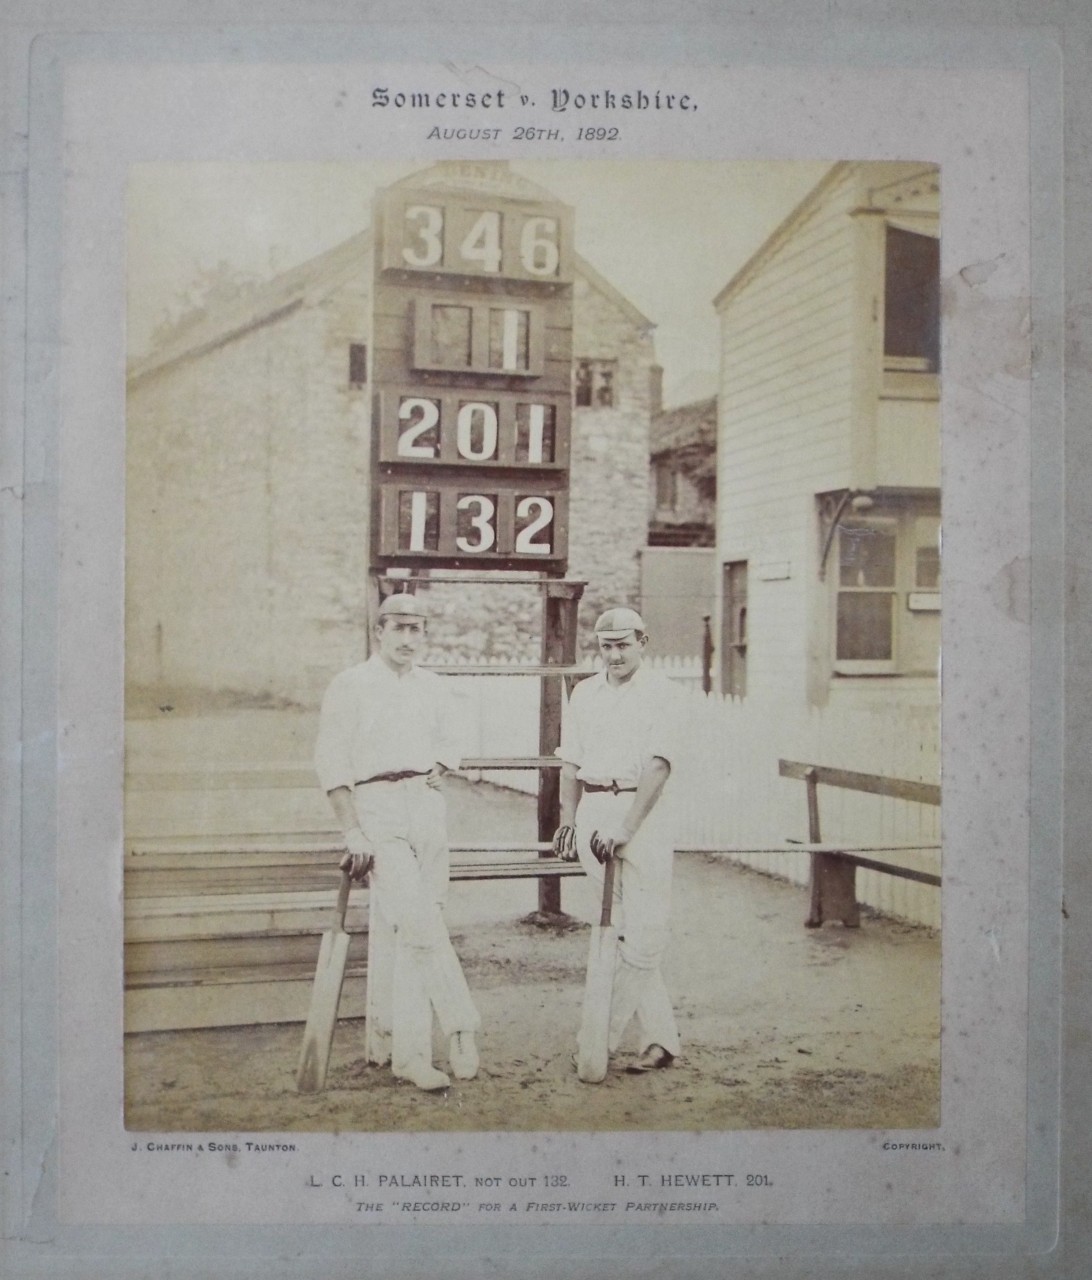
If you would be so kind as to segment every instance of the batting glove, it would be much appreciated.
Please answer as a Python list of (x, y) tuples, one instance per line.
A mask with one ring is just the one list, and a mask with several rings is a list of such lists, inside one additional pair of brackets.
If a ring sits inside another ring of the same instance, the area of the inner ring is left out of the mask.
[(339, 863), (339, 869), (349, 871), (350, 879), (356, 883), (367, 884), (369, 873), (375, 863), (369, 843), (363, 834), (357, 827), (347, 834), (346, 842), (348, 850)]
[(558, 827), (553, 839), (553, 853), (561, 860), (568, 862), (576, 861), (578, 857), (575, 836), (575, 828), (569, 824)]
[(593, 832), (590, 841), (591, 851), (601, 865), (609, 859), (623, 857), (622, 848), (631, 838), (630, 833), (623, 828), (617, 828), (601, 831), (597, 830)]

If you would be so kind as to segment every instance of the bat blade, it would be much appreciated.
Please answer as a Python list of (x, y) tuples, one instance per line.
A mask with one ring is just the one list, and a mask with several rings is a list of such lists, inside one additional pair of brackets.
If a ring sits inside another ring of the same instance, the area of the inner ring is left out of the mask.
[(347, 960), (350, 936), (344, 929), (330, 929), (323, 934), (296, 1076), (297, 1091), (303, 1093), (319, 1092), (324, 1088)]
[(610, 1016), (617, 948), (617, 935), (613, 926), (593, 926), (588, 959), (580, 1032), (578, 1037), (577, 1076), (584, 1083), (601, 1083), (605, 1078), (608, 1070)]

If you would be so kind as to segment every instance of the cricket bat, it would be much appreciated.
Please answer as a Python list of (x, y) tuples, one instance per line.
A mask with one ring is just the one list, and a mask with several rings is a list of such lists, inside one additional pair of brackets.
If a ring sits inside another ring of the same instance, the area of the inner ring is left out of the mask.
[(335, 924), (323, 933), (296, 1076), (297, 1091), (303, 1093), (319, 1092), (324, 1088), (346, 965), (350, 938), (344, 927), (350, 888), (349, 872), (343, 869), (335, 912)]
[(600, 924), (592, 927), (577, 1056), (577, 1076), (584, 1083), (599, 1083), (606, 1077), (608, 1065), (610, 1016), (617, 948), (617, 933), (611, 922), (615, 868), (615, 858), (606, 860)]

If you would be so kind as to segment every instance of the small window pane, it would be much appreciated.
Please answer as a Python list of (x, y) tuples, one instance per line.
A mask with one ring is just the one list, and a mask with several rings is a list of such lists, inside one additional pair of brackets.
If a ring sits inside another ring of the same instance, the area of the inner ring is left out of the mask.
[(842, 524), (839, 535), (840, 559), (840, 585), (848, 587), (874, 588), (895, 586), (896, 566), (896, 537), (894, 528), (864, 522)]
[(838, 599), (837, 634), (837, 659), (842, 660), (891, 660), (893, 656), (893, 628), (892, 624), (894, 595), (886, 592), (869, 592), (865, 593), (840, 593)]
[(935, 547), (919, 547), (916, 552), (915, 577), (915, 588), (924, 591), (937, 591), (940, 586), (940, 562), (939, 549)]
[(592, 392), (593, 374), (591, 362), (585, 360), (577, 363), (575, 373), (574, 399), (576, 407), (590, 407), (592, 403)]
[(927, 370), (939, 369), (940, 339), (940, 295), (939, 242), (932, 237), (889, 226), (886, 235), (884, 344), (885, 355), (902, 359), (915, 358), (922, 361)]
[(915, 540), (915, 554), (914, 581), (915, 589), (925, 591), (935, 591), (940, 589), (939, 520), (935, 517), (920, 517), (915, 522), (914, 530)]
[(449, 368), (469, 368), (471, 364), (471, 311), (469, 307), (434, 305), (431, 309), (431, 363)]

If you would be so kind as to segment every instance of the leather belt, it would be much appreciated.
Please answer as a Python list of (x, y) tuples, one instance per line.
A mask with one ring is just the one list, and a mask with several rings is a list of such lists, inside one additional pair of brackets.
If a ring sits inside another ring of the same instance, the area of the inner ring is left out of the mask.
[(611, 784), (607, 785), (603, 785), (587, 783), (582, 783), (583, 787), (586, 792), (609, 792), (614, 794), (618, 794), (624, 792), (636, 792), (638, 787), (622, 787), (618, 785), (617, 780), (612, 780)]
[(360, 781), (355, 785), (364, 785), (376, 782), (397, 782), (411, 778), (427, 776), (427, 772), (408, 770), (381, 773)]

